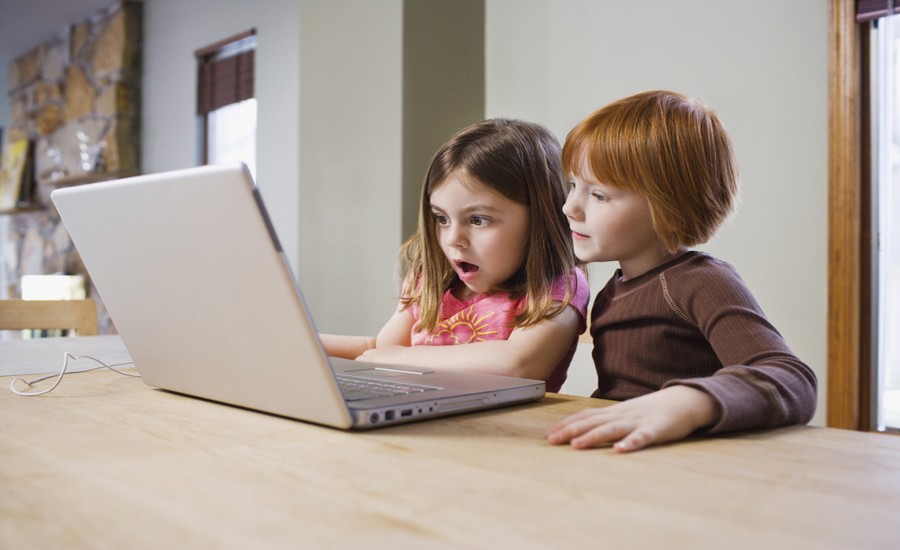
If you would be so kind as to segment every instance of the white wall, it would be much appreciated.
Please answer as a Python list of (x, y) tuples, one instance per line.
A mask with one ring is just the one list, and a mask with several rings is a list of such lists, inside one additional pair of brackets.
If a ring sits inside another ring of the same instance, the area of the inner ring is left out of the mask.
[(257, 174), (262, 195), (291, 264), (296, 266), (298, 261), (299, 156), (299, 6), (298, 0), (262, 0), (258, 2), (234, 0), (144, 0), (144, 20), (142, 112), (142, 170), (149, 173), (198, 165), (196, 102), (196, 61), (193, 51), (252, 28), (257, 30), (255, 93), (258, 100), (258, 131)]
[[(563, 140), (568, 130), (588, 114), (614, 99), (649, 89), (673, 89), (699, 98), (715, 108), (732, 134), (741, 168), (743, 197), (736, 216), (703, 249), (735, 265), (772, 321), (800, 357), (815, 370), (819, 380), (819, 408), (814, 423), (824, 424), (826, 386), (827, 150), (827, 3), (820, 0), (758, 0), (751, 2), (711, 0), (651, 0), (633, 3), (616, 0), (488, 0), (486, 18), (487, 116), (515, 116), (546, 124)], [(589, 354), (580, 352), (566, 390), (580, 394), (595, 384)], [(604, 265), (592, 271), (592, 287), (601, 288), (614, 266)]]
[(402, 196), (402, 0), (301, 0), (301, 143), (300, 252), (299, 279), (321, 331), (349, 334), (375, 334), (396, 308), (399, 287), (395, 275), (396, 258), (401, 244)]

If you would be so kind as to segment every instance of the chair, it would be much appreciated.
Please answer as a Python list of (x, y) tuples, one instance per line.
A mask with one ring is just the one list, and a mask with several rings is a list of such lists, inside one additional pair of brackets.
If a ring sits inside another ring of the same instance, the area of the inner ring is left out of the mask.
[(11, 300), (0, 300), (0, 330), (37, 330), (74, 329), (79, 336), (93, 336), (99, 334), (99, 330), (96, 303), (93, 299), (69, 300)]

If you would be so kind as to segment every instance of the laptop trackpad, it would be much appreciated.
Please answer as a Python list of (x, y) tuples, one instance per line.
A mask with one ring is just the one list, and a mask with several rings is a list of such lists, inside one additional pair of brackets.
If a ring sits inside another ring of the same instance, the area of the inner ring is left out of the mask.
[(435, 371), (427, 369), (412, 367), (388, 367), (384, 366), (382, 367), (377, 367), (354, 369), (349, 369), (342, 372), (346, 374), (364, 375), (368, 374), (383, 377), (430, 374)]

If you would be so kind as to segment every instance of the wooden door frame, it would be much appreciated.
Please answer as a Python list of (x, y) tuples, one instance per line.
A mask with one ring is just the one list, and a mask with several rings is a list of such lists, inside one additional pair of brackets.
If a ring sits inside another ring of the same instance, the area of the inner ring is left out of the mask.
[(828, 302), (828, 325), (827, 426), (868, 431), (873, 426), (871, 381), (873, 376), (871, 345), (871, 274), (870, 193), (868, 160), (869, 140), (867, 109), (867, 68), (863, 60), (867, 58), (868, 39), (855, 19), (855, 2), (851, 0), (831, 0), (829, 19), (829, 146), (828, 161), (829, 183)]

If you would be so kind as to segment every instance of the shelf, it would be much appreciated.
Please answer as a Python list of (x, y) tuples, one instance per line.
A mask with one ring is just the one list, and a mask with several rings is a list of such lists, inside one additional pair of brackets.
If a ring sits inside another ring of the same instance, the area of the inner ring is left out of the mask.
[[(36, 183), (40, 186), (55, 187), (68, 187), (122, 178), (137, 175), (137, 172), (119, 172), (115, 173), (86, 173), (55, 179), (50, 179), (40, 180)], [(33, 213), (48, 210), (47, 206), (39, 204), (24, 204), (9, 208), (0, 208), (0, 216), (4, 216)]]
[(56, 179), (42, 179), (37, 181), (38, 185), (45, 186), (57, 186), (61, 187), (85, 184), (133, 176), (137, 175), (137, 172), (119, 172), (115, 173), (86, 173), (67, 176)]
[(24, 205), (22, 206), (17, 206), (12, 208), (0, 209), (0, 215), (13, 215), (29, 213), (47, 210), (45, 206), (39, 205)]

